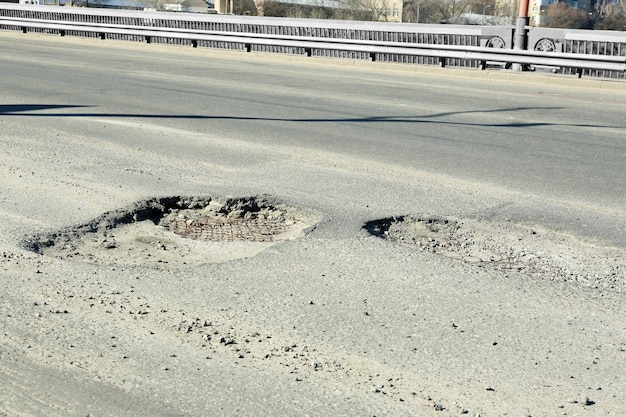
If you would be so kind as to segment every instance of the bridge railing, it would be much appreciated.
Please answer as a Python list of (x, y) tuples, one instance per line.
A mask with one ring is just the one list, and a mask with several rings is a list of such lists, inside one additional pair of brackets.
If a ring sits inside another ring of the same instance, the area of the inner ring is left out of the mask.
[[(533, 28), (529, 31), (528, 42), (528, 49), (539, 51), (554, 52), (560, 52), (584, 55), (626, 56), (626, 32), (620, 31), (579, 30), (567, 29), (543, 28)], [(589, 69), (583, 69), (582, 73), (587, 76), (611, 78), (626, 78), (624, 73)], [(562, 73), (570, 73), (574, 70), (570, 68), (563, 68), (559, 70)]]
[[(251, 51), (277, 52), (386, 61), (484, 68), (489, 63), (511, 64), (517, 63), (529, 66), (547, 66), (579, 74), (595, 72), (604, 76), (623, 77), (626, 70), (626, 48), (618, 49), (616, 54), (582, 53), (537, 47), (527, 51), (512, 49), (513, 27), (435, 25), (278, 18), (159, 12), (130, 11), (103, 9), (20, 5), (0, 3), (0, 28), (78, 36), (83, 36), (151, 42), (172, 43), (219, 48), (241, 49)], [(546, 46), (548, 37), (544, 37), (540, 46)], [(618, 36), (614, 36), (616, 43), (620, 45)]]

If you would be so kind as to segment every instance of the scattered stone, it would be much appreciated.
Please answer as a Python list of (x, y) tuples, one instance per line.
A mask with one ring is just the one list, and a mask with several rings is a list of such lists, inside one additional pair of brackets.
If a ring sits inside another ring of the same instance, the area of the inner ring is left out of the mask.
[(585, 406), (589, 406), (594, 404), (595, 403), (586, 396), (581, 396), (579, 402), (581, 405)]
[(232, 345), (237, 344), (236, 340), (230, 337), (221, 337), (220, 339), (220, 343), (226, 346), (228, 345)]
[(554, 281), (569, 282), (589, 287), (621, 292), (626, 291), (626, 249), (596, 245), (592, 248), (585, 242), (573, 236), (554, 231), (539, 231), (535, 228), (513, 223), (496, 223), (476, 219), (435, 216), (420, 216), (408, 215), (367, 222), (363, 227), (372, 235), (389, 240), (397, 244), (440, 255), (481, 268), (488, 268), (506, 272), (511, 271)]
[(433, 408), (437, 411), (444, 411), (445, 409), (446, 408), (442, 405), (438, 403), (434, 403), (436, 404), (433, 404)]

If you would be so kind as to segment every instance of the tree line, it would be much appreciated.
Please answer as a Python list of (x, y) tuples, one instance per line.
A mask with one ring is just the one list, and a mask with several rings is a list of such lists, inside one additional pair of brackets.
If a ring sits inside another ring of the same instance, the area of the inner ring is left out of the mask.
[[(463, 23), (462, 16), (469, 14), (509, 17), (512, 24), (518, 13), (517, 1), (505, 2), (494, 0), (334, 0), (335, 7), (326, 7), (327, 2), (305, 4), (287, 3), (274, 0), (233, 0), (233, 10), (234, 14), (248, 14), (280, 17), (377, 21), (396, 20), (392, 13), (393, 9), (401, 8), (401, 21), (413, 23)], [(540, 26), (560, 28), (608, 30), (626, 31), (626, 0), (592, 0), (590, 8), (580, 9), (572, 7), (562, 0), (541, 10)]]
[(622, 0), (615, 3), (601, 2), (597, 2), (588, 9), (579, 9), (571, 7), (563, 2), (553, 3), (545, 10), (545, 22), (544, 26), (556, 28), (587, 29), (605, 30), (626, 31), (626, 3)]

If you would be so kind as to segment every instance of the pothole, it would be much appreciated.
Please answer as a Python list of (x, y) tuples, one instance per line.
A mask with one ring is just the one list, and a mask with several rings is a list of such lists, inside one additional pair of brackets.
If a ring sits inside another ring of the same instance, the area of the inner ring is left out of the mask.
[(511, 222), (491, 222), (477, 219), (434, 216), (409, 215), (371, 221), (363, 227), (372, 235), (423, 251), (439, 254), (477, 267), (488, 268), (502, 271), (528, 274), (538, 278), (559, 281), (572, 282), (586, 286), (626, 292), (626, 251), (621, 248), (610, 247), (594, 242), (585, 242), (573, 236), (560, 232), (522, 225)]
[(320, 221), (321, 216), (311, 211), (286, 204), (268, 196), (225, 199), (210, 197), (177, 197), (157, 198), (139, 202), (127, 208), (108, 212), (88, 223), (64, 229), (57, 232), (35, 237), (26, 242), (27, 247), (37, 253), (62, 259), (70, 259), (97, 264), (154, 266), (160, 268), (169, 268), (221, 262), (254, 256), (278, 242), (303, 236)]

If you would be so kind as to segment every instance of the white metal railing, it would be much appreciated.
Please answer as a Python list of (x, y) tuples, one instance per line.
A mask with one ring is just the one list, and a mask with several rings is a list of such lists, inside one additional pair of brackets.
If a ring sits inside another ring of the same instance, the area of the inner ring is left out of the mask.
[[(202, 24), (209, 18), (215, 20), (215, 15), (202, 16), (194, 14), (117, 11), (86, 9), (73, 9), (54, 7), (36, 7), (37, 14), (30, 13), (35, 7), (0, 4), (0, 13), (4, 9), (12, 12), (0, 14), (0, 27), (21, 29), (25, 33), (31, 30), (53, 31), (62, 35), (69, 33), (98, 35), (103, 39), (108, 35), (139, 37), (150, 43), (154, 39), (175, 39), (189, 41), (194, 47), (201, 41), (241, 46), (249, 51), (255, 46), (297, 49), (311, 56), (314, 51), (344, 51), (364, 54), (374, 60), (385, 55), (433, 58), (443, 67), (450, 60), (472, 61), (484, 68), (488, 62), (534, 66), (545, 66), (575, 69), (580, 77), (584, 70), (626, 72), (626, 56), (570, 53), (477, 46), (475, 34), (480, 32), (474, 27), (464, 28), (452, 27), (453, 36), (473, 36), (470, 45), (433, 44), (409, 41), (415, 38), (410, 31), (391, 38), (397, 40), (372, 40), (379, 38), (390, 38), (384, 35), (385, 30), (393, 30), (397, 33), (408, 25), (388, 24), (377, 25), (371, 22), (356, 22), (324, 21), (325, 29), (353, 31), (336, 38), (338, 32), (333, 32), (328, 36), (320, 36), (320, 32), (309, 29), (297, 30), (275, 29), (286, 26), (299, 27), (305, 24), (302, 20), (261, 18), (250, 19), (245, 17), (219, 16), (219, 20), (229, 24), (217, 26), (214, 30), (204, 29)], [(246, 27), (241, 26), (260, 23), (270, 28)], [(436, 31), (432, 26), (443, 26), (439, 31), (448, 30), (447, 25), (431, 25), (426, 29)], [(355, 36), (354, 31), (358, 29), (366, 33)], [(320, 21), (306, 21), (310, 25), (317, 25)], [(372, 36), (372, 32), (384, 34)]]

